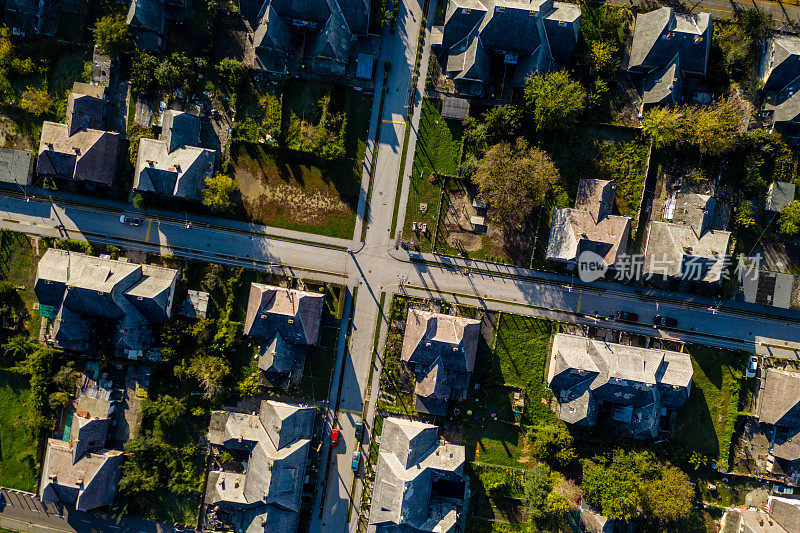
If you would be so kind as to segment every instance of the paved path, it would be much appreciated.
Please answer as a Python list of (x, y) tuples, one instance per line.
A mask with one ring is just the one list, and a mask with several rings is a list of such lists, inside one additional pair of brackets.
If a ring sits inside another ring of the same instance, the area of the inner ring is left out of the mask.
[[(329, 403), (330, 412), (321, 457), (329, 459), (323, 468), (311, 525), (311, 532), (354, 530), (357, 524), (362, 484), (350, 469), (352, 452), (368, 448), (355, 443), (354, 426), (366, 413), (366, 435), (370, 435), (382, 359), (386, 327), (381, 327), (373, 365), (376, 326), (387, 324), (379, 303), (389, 303), (393, 294), (403, 289), (407, 294), (476, 305), (488, 309), (532, 315), (582, 324), (602, 324), (613, 328), (671, 337), (713, 346), (753, 351), (760, 344), (800, 346), (800, 313), (626, 286), (612, 283), (581, 284), (566, 276), (426, 254), (410, 254), (396, 249), (390, 233), (406, 125), (409, 90), (421, 17), (421, 0), (401, 0), (397, 33), (386, 34), (379, 64), (389, 60), (392, 65), (386, 87), (378, 87), (373, 104), (357, 221), (353, 240), (329, 238), (249, 224), (196, 217), (185, 218), (171, 213), (147, 213), (141, 228), (119, 224), (119, 213), (130, 206), (61, 194), (27, 201), (19, 191), (0, 196), (0, 227), (31, 234), (83, 239), (151, 252), (278, 272), (345, 284), (345, 321), (352, 311), (352, 325), (341, 330)], [(420, 99), (416, 96), (397, 224), (401, 228), (407, 200), (407, 178), (412, 166)], [(656, 313), (677, 318), (680, 330), (657, 330), (648, 325)], [(641, 324), (619, 324), (607, 318), (622, 308), (639, 314)], [(335, 451), (327, 448), (330, 427), (340, 428), (343, 437)], [(381, 95), (385, 95), (383, 113), (378, 114)], [(370, 193), (370, 169), (376, 157)], [(365, 238), (361, 240), (362, 224), (366, 224)], [(719, 0), (704, 0), (703, 7)]]

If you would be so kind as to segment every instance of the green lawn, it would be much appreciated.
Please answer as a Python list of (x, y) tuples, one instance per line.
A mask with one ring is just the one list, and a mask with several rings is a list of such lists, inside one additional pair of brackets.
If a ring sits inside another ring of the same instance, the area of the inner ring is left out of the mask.
[(35, 447), (31, 445), (25, 426), (24, 420), (28, 410), (26, 406), (30, 393), (28, 379), (5, 370), (0, 370), (0, 486), (32, 492), (36, 491), (36, 478), (37, 474), (33, 466), (35, 459)]
[[(548, 357), (548, 349), (553, 323), (540, 319), (502, 313), (495, 335), (494, 352), (480, 350), (473, 375), (473, 383), (480, 383), (479, 391), (475, 391), (473, 386), (462, 410), (462, 420), (465, 425), (467, 442), (467, 458), (485, 463), (524, 468), (530, 459), (523, 454), (524, 434), (519, 427), (491, 421), (491, 413), (495, 413), (499, 419), (513, 420), (511, 405), (513, 393), (509, 386), (524, 389), (525, 409), (522, 420), (523, 426), (543, 417), (554, 416), (547, 405), (541, 402), (549, 400), (550, 394), (544, 384), (544, 370)], [(465, 416), (466, 409), (473, 411), (473, 417)], [(476, 415), (484, 419), (480, 421), (473, 420)]]
[[(33, 290), (35, 281), (38, 259), (28, 237), (23, 234), (3, 230), (0, 234), (0, 280), (7, 280), (16, 290), (16, 296), (13, 302), (8, 302), (14, 309), (16, 313), (26, 315), (25, 327), (32, 337), (38, 338), (40, 323), (38, 311), (33, 308), (37, 300)], [(5, 333), (4, 329), (0, 334), (0, 340), (4, 339)]]
[[(462, 129), (460, 122), (448, 120), (441, 117), (435, 101), (425, 98), (423, 102), (411, 176), (408, 202), (403, 235), (406, 240), (416, 240), (411, 227), (414, 221), (428, 223), (428, 236), (422, 236), (419, 241), (425, 251), (431, 251), (433, 246), (431, 239), (434, 233), (442, 195), (442, 188), (447, 182), (446, 176), (457, 177), (460, 162)], [(432, 174), (446, 177), (434, 180), (430, 179)]]
[(693, 345), (686, 346), (692, 357), (692, 363), (694, 372), (691, 393), (688, 401), (679, 414), (672, 442), (676, 445), (683, 445), (690, 450), (695, 450), (719, 462), (723, 470), (727, 468), (731, 439), (738, 410), (738, 402), (743, 371), (748, 357), (745, 353)]

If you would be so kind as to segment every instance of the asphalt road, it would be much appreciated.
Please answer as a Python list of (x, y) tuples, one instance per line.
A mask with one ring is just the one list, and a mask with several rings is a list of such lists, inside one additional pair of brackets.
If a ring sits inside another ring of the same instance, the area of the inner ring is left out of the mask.
[[(544, 275), (518, 268), (496, 273), (481, 263), (438, 258), (429, 254), (412, 260), (404, 251), (396, 251), (390, 233), (407, 117), (406, 108), (421, 18), (421, 8), (419, 0), (401, 0), (397, 33), (385, 35), (380, 63), (389, 60), (392, 66), (385, 92), (378, 139), (369, 139), (377, 154), (369, 208), (362, 201), (358, 215), (368, 227), (362, 244), (360, 219), (349, 251), (341, 247), (342, 240), (333, 243), (310, 236), (302, 241), (273, 229), (247, 231), (218, 225), (208, 226), (202, 219), (145, 217), (143, 226), (135, 227), (119, 224), (119, 212), (104, 203), (102, 209), (60, 200), (26, 199), (0, 195), (0, 227), (31, 234), (81, 239), (118, 245), (125, 248), (251, 268), (284, 271), (292, 275), (342, 283), (348, 287), (345, 308), (353, 310), (351, 327), (342, 329), (330, 402), (330, 425), (343, 431), (339, 446), (328, 455), (327, 433), (323, 440), (322, 456), (329, 460), (320, 483), (311, 526), (311, 532), (355, 530), (359, 513), (363, 466), (357, 477), (350, 469), (352, 453), (357, 449), (367, 452), (367, 437), (362, 446), (354, 441), (354, 426), (365, 414), (366, 436), (371, 432), (386, 327), (381, 328), (375, 365), (371, 362), (378, 324), (385, 325), (380, 306), (382, 295), (386, 303), (402, 288), (408, 294), (468, 303), (489, 309), (526, 314), (583, 324), (593, 324), (710, 345), (754, 351), (759, 343), (800, 345), (800, 314), (753, 306), (734, 309), (713, 300), (655, 291), (638, 294), (635, 287), (604, 283), (582, 288), (570, 276)], [(677, 330), (654, 329), (651, 324), (655, 313), (678, 319)], [(639, 314), (640, 324), (620, 324), (609, 318), (622, 309)], [(711, 12), (716, 3), (721, 14), (728, 2), (705, 0), (696, 6)], [(798, 19), (794, 6), (783, 17)], [(413, 131), (408, 156), (413, 158)], [(405, 212), (405, 200), (400, 200), (400, 214)], [(366, 186), (362, 186), (362, 198), (367, 198)], [(377, 89), (375, 106), (382, 95)], [(371, 374), (374, 387), (367, 388)]]

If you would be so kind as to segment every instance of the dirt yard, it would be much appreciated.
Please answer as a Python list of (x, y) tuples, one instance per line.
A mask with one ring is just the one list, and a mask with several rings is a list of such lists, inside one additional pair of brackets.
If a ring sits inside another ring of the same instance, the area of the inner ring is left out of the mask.
[[(504, 250), (504, 236), (501, 228), (485, 219), (485, 209), (480, 209), (473, 206), (474, 194), (470, 193), (466, 187), (462, 185), (448, 193), (447, 207), (442, 216), (441, 236), (450, 252), (465, 253), (471, 257), (482, 258), (488, 256), (496, 256), (503, 257), (507, 254)], [(474, 216), (484, 216), (484, 225), (473, 225), (470, 219)]]
[(234, 174), (240, 190), (242, 205), (250, 218), (268, 225), (344, 238), (352, 237), (359, 187), (358, 177), (347, 163), (322, 168), (296, 160), (291, 161), (267, 152), (259, 146), (249, 145), (239, 145), (232, 149)]

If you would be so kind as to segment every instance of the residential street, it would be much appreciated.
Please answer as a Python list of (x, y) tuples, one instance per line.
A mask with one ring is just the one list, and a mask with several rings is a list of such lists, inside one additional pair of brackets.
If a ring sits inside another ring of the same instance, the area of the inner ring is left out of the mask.
[[(118, 217), (128, 209), (124, 204), (65, 195), (28, 197), (18, 191), (0, 191), (0, 228), (34, 235), (87, 240), (146, 252), (278, 272), (346, 285), (344, 312), (329, 402), (329, 425), (322, 439), (321, 458), (329, 460), (319, 479), (310, 532), (338, 532), (357, 529), (363, 485), (364, 459), (357, 475), (351, 469), (352, 452), (360, 449), (366, 456), (375, 412), (387, 319), (384, 314), (395, 293), (466, 303), (488, 309), (669, 337), (712, 346), (754, 352), (760, 347), (782, 347), (800, 353), (800, 312), (605, 282), (585, 284), (574, 277), (428, 254), (412, 254), (396, 248), (391, 232), (406, 127), (412, 127), (400, 198), (398, 227), (402, 227), (408, 196), (408, 177), (413, 159), (421, 98), (414, 98), (414, 115), (406, 115), (422, 17), (422, 0), (401, 0), (396, 33), (385, 34), (377, 76), (381, 76), (383, 62), (392, 63), (386, 87), (377, 84), (354, 240), (336, 239), (231, 221), (227, 222), (176, 213), (146, 213), (141, 227), (121, 224)], [(20, 524), (37, 524), (36, 531), (135, 531), (150, 532), (171, 531), (151, 522), (132, 520), (116, 524), (73, 512), (63, 516), (54, 510), (30, 508), (6, 495), (4, 508), (0, 507), (0, 526), (13, 527), (14, 519)], [(704, 0), (693, 6), (722, 18), (754, 4), (721, 0)], [(799, 7), (758, 1), (777, 20), (790, 26), (800, 22)], [(655, 329), (652, 325), (656, 313), (678, 320), (676, 330)], [(619, 309), (639, 314), (639, 324), (620, 324), (612, 318)], [(339, 428), (343, 436), (334, 451), (328, 448), (331, 427)], [(355, 443), (355, 424), (363, 419), (366, 425), (364, 443)], [(432, 23), (437, 1), (431, 0), (427, 17), (429, 27)], [(371, 191), (367, 191), (372, 157), (376, 157)], [(423, 73), (427, 65), (427, 49), (421, 60)], [(361, 218), (367, 227), (363, 241)], [(383, 112), (378, 116), (382, 94)]]

